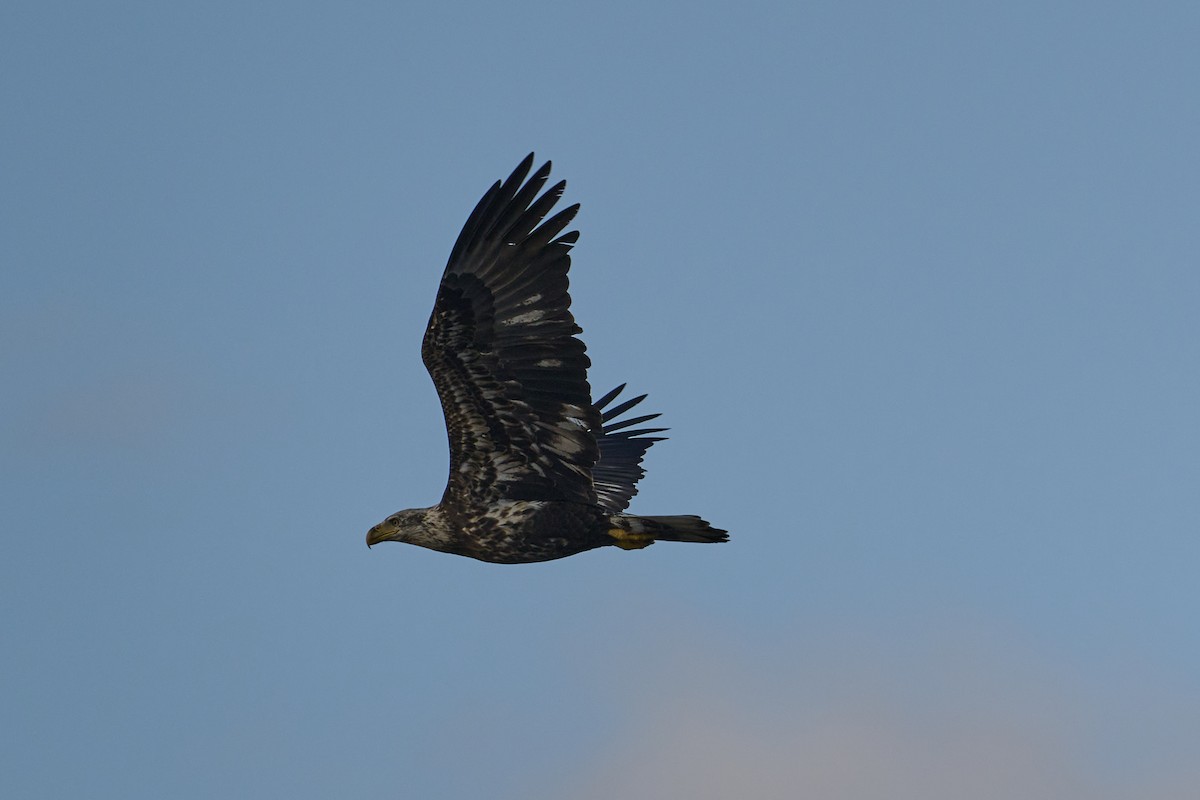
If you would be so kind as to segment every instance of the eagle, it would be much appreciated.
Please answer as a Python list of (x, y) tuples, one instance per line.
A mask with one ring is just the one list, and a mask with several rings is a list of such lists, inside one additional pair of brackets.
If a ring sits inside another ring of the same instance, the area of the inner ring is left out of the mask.
[(488, 562), (509, 564), (547, 561), (610, 545), (632, 551), (659, 541), (714, 543), (728, 541), (727, 533), (695, 515), (639, 516), (624, 513), (644, 472), (642, 458), (666, 428), (635, 428), (659, 417), (659, 413), (621, 418), (645, 399), (643, 394), (615, 403), (624, 383), (593, 402), (586, 372), (591, 364), (569, 305), (568, 270), (578, 231), (563, 232), (580, 209), (577, 203), (550, 216), (566, 185), (563, 180), (542, 192), (552, 169), (549, 161), (530, 175), (535, 158), (531, 152), (504, 181), (497, 181), (476, 205), (456, 241), (443, 274), (422, 343), (422, 359), (437, 388), (449, 441), (450, 467), (446, 490), (437, 506), (399, 511), (368, 530), (367, 545), (393, 540)]

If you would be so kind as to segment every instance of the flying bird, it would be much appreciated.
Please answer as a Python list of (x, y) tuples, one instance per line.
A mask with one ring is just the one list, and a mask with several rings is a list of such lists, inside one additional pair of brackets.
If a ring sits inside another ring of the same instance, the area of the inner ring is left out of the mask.
[(643, 394), (612, 405), (625, 387), (621, 385), (593, 402), (586, 372), (590, 364), (570, 307), (567, 272), (578, 231), (563, 232), (578, 211), (578, 203), (547, 217), (563, 194), (565, 180), (542, 192), (552, 167), (549, 161), (530, 175), (534, 157), (531, 152), (506, 180), (496, 182), (477, 204), (458, 237), (442, 277), (422, 344), (422, 358), (439, 394), (449, 440), (450, 472), (446, 489), (438, 505), (396, 512), (368, 531), (367, 545), (394, 540), (497, 564), (549, 561), (604, 546), (638, 550), (658, 541), (714, 543), (728, 541), (727, 533), (694, 515), (638, 516), (624, 513), (644, 472), (641, 459), (666, 428), (634, 428), (660, 416), (656, 414), (620, 418), (644, 400)]

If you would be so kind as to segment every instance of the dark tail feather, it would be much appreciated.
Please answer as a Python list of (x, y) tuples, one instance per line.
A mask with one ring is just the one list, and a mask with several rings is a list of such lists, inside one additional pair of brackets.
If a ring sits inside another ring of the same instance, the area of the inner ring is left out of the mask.
[(729, 541), (727, 531), (713, 527), (699, 516), (691, 515), (654, 516), (614, 515), (611, 519), (615, 527), (610, 532), (617, 546), (627, 549), (636, 549), (647, 546), (655, 541), (666, 541), (708, 543), (717, 543)]

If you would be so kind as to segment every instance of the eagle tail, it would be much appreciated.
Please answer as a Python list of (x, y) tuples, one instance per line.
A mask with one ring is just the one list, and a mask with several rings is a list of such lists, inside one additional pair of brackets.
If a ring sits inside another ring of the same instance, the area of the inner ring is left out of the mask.
[(649, 516), (621, 515), (610, 516), (611, 527), (608, 533), (615, 540), (613, 544), (624, 549), (638, 549), (648, 546), (656, 541), (666, 541), (708, 543), (717, 543), (729, 541), (727, 531), (712, 526), (698, 515)]

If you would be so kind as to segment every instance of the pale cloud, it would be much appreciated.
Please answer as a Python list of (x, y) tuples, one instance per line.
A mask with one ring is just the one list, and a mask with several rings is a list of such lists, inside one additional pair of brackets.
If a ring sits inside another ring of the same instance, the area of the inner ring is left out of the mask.
[[(1133, 797), (1149, 800), (1200, 797), (1200, 760), (1194, 728), (1152, 732), (1177, 746), (1162, 758), (1129, 736), (1129, 703), (1102, 708), (1073, 682), (1068, 670), (972, 644), (950, 652), (918, 646), (898, 657), (894, 649), (840, 648), (834, 642), (810, 642), (818, 653), (823, 647), (839, 655), (830, 661), (801, 656), (694, 649), (670, 653), (638, 691), (637, 711), (614, 738), (611, 747), (574, 772), (574, 779), (547, 792), (544, 796), (577, 800), (699, 800), (819, 798), (825, 800), (1098, 800)], [(1171, 725), (1173, 702), (1194, 703), (1194, 698), (1170, 698), (1150, 691), (1134, 714), (1142, 730)]]
[(80, 451), (136, 450), (154, 446), (200, 409), (192, 399), (197, 384), (195, 364), (180, 365), (180, 355), (169, 350), (159, 335), (114, 318), (110, 310), (96, 308), (77, 300), (63, 299), (53, 304), (33, 304), (0, 323), (0, 366), (15, 377), (4, 400), (4, 418), (0, 422), (0, 435), (19, 451), (41, 453), (50, 448)]
[(100, 378), (46, 398), (43, 405), (30, 418), (30, 429), (52, 441), (72, 442), (82, 446), (140, 446), (153, 442), (172, 428), (184, 403), (179, 381), (166, 374), (125, 374)]

